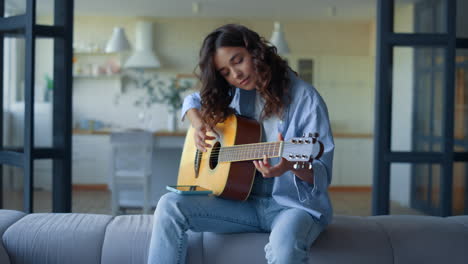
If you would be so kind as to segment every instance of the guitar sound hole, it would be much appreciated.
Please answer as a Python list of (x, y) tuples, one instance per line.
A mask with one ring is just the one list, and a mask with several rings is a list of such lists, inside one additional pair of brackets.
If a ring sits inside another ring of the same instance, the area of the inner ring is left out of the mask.
[(210, 157), (210, 160), (209, 165), (211, 169), (213, 169), (217, 167), (219, 158), (219, 153), (221, 146), (222, 145), (218, 142), (216, 142), (213, 146)]

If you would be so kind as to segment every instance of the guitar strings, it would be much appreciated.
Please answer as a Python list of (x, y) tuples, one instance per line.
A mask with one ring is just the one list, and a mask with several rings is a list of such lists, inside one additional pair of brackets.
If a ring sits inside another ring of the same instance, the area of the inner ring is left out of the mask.
[(232, 154), (244, 153), (248, 152), (265, 151), (279, 150), (282, 148), (279, 146), (272, 146), (274, 147), (262, 148), (251, 148), (233, 149), (217, 149), (212, 151), (212, 153), (217, 153)]
[(222, 147), (211, 152), (211, 156), (226, 155), (235, 155), (244, 154), (247, 152), (251, 152), (252, 154), (252, 150), (257, 150), (254, 152), (262, 152), (269, 151), (267, 152), (275, 151), (279, 151), (282, 145), (278, 144), (273, 144), (266, 146), (261, 146), (264, 148), (260, 148), (256, 147), (247, 145), (237, 147)]
[[(218, 160), (219, 162), (234, 161), (249, 160), (262, 159), (265, 154), (268, 158), (274, 157), (278, 157), (280, 156), (278, 152), (281, 150), (281, 143), (284, 143), (283, 147), (293, 147), (298, 145), (288, 142), (262, 142), (264, 143), (240, 145), (221, 147), (216, 149), (211, 152), (209, 157), (206, 156), (201, 158), (204, 160), (208, 159), (212, 161)], [(201, 155), (204, 156), (202, 152)]]
[(221, 151), (217, 150), (213, 151), (209, 157), (211, 162), (212, 161), (217, 160), (219, 157), (224, 158), (223, 157), (228, 160), (251, 160), (260, 158), (260, 156), (264, 156), (265, 154), (270, 157), (273, 156), (278, 156), (278, 151), (279, 153), (280, 148), (272, 149), (266, 149), (268, 148), (262, 149), (257, 149), (253, 152), (248, 153), (249, 150), (252, 150), (252, 148), (245, 150), (238, 151), (240, 150), (234, 151)]

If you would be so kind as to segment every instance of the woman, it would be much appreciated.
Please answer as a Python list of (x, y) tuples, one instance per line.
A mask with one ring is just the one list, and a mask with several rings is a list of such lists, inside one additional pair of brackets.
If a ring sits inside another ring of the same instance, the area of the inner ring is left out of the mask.
[(318, 132), (325, 147), (324, 155), (318, 160), (314, 160), (311, 168), (293, 169), (293, 163), (283, 159), (265, 159), (253, 162), (258, 172), (249, 198), (243, 202), (227, 200), (208, 196), (184, 196), (169, 192), (160, 199), (154, 215), (154, 224), (149, 255), (149, 263), (185, 263), (187, 244), (186, 230), (198, 232), (206, 231), (224, 233), (249, 232), (270, 232), (269, 241), (265, 248), (267, 263), (308, 263), (310, 246), (330, 221), (332, 217), (332, 209), (327, 190), (331, 180), (332, 163), (334, 146), (326, 105), (316, 90), (308, 84), (298, 78), (289, 68), (286, 62), (277, 55), (276, 48), (269, 46), (267, 42), (255, 32), (241, 25), (229, 24), (216, 29), (206, 37), (201, 48), (199, 65), (200, 71), (201, 91), (186, 97), (182, 111), (182, 116), (187, 116), (195, 130), (195, 141), (198, 149), (204, 151), (211, 146), (205, 142), (215, 138), (206, 134), (219, 122), (234, 113), (256, 119), (263, 127), (263, 141), (274, 141), (295, 137), (300, 136), (304, 133)]

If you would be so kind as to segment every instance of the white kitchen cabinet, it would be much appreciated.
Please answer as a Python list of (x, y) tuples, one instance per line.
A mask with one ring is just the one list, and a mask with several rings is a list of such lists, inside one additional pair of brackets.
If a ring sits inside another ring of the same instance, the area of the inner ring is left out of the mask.
[(110, 155), (111, 147), (109, 135), (100, 135), (94, 134), (90, 135), (82, 134), (73, 134), (72, 141), (73, 146), (72, 155), (72, 180), (73, 184), (107, 184), (109, 175)]
[(335, 147), (333, 167), (333, 171), (332, 186), (372, 186), (373, 148), (373, 138), (358, 138), (334, 137)]

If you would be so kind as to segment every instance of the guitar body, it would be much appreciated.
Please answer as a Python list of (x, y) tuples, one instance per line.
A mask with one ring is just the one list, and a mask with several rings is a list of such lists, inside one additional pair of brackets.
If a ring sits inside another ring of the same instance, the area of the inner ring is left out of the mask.
[(213, 146), (203, 153), (197, 150), (195, 145), (194, 138), (195, 129), (191, 127), (188, 131), (185, 141), (179, 169), (178, 181), (177, 185), (198, 185), (212, 191), (214, 195), (227, 199), (238, 200), (246, 200), (250, 193), (254, 180), (256, 170), (252, 161), (223, 162), (218, 162), (219, 148), (244, 144), (258, 143), (261, 139), (261, 126), (256, 121), (235, 115), (231, 115), (222, 123), (216, 124), (215, 131), (219, 134), (219, 138), (206, 142)]

